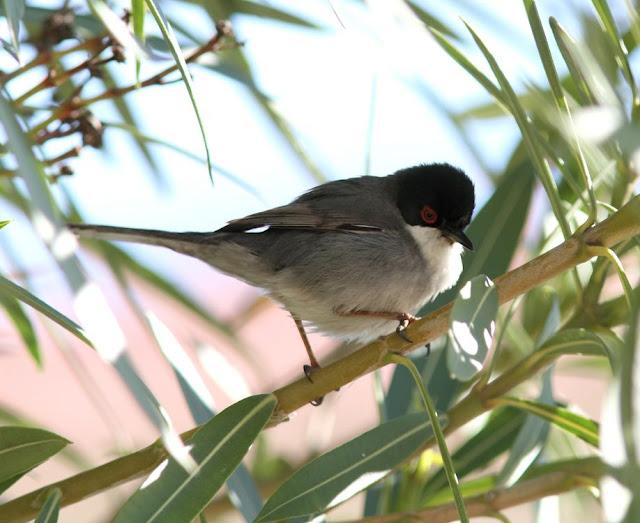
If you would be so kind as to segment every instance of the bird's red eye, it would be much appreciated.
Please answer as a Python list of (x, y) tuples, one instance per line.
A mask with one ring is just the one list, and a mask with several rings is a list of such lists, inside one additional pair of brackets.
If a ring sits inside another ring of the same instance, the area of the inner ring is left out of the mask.
[(438, 219), (438, 214), (431, 206), (425, 205), (422, 209), (420, 213), (421, 218), (426, 225), (432, 225), (436, 223)]

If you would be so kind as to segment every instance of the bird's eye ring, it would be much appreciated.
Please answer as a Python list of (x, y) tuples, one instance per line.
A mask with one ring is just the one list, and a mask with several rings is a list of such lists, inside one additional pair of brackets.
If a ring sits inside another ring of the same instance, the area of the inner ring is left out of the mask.
[(420, 213), (421, 218), (426, 225), (432, 225), (436, 223), (438, 219), (438, 215), (436, 211), (429, 205), (425, 205), (422, 209)]

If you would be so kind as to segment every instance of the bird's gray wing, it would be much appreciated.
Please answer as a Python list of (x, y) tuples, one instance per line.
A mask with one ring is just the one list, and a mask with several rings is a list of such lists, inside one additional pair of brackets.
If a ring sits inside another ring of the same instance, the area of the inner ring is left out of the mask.
[(339, 211), (320, 208), (304, 202), (294, 202), (287, 205), (275, 208), (230, 221), (227, 225), (218, 231), (223, 232), (241, 232), (264, 227), (276, 229), (285, 229), (331, 231), (366, 232), (380, 231), (381, 227), (374, 225), (368, 225), (364, 223), (360, 223), (351, 216)]

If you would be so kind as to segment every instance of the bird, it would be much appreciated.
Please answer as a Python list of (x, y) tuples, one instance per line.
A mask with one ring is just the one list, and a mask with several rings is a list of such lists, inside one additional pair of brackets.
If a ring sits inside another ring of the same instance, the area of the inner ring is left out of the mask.
[(386, 176), (363, 176), (332, 181), (314, 187), (288, 204), (229, 221), (225, 226), (212, 232), (178, 232), (83, 224), (67, 224), (75, 234), (103, 240), (133, 242), (160, 246), (200, 259), (218, 270), (264, 290), (290, 313), (301, 336), (310, 362), (303, 367), (307, 379), (320, 366), (308, 340), (306, 328), (347, 341), (366, 343), (396, 330), (401, 336), (422, 306), (456, 283), (462, 271), (462, 248), (473, 250), (473, 244), (464, 231), (471, 219), (475, 205), (474, 184), (464, 171), (447, 163), (431, 163), (404, 168)]

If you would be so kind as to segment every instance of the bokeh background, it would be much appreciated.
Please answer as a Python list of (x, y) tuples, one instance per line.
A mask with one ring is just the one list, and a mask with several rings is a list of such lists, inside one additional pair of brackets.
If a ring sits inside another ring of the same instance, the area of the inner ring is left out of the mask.
[[(425, 15), (437, 17), (480, 70), (490, 71), (464, 29), (463, 20), (478, 30), (518, 92), (546, 82), (522, 4), (511, 0), (436, 2), (322, 0), (302, 2), (271, 1), (265, 2), (162, 2), (185, 51), (215, 34), (214, 18), (227, 10), (246, 65), (224, 55), (238, 52), (224, 49), (190, 67), (213, 163), (213, 185), (208, 176), (202, 141), (188, 94), (181, 82), (141, 89), (124, 97), (131, 121), (109, 99), (90, 108), (105, 127), (101, 148), (83, 147), (80, 155), (65, 162), (74, 172), (59, 179), (53, 191), (67, 210), (73, 203), (85, 222), (180, 231), (212, 231), (236, 217), (287, 202), (306, 189), (324, 181), (367, 174), (384, 175), (417, 163), (447, 161), (464, 169), (475, 182), (479, 209), (488, 198), (520, 138), (513, 119), (492, 109), (492, 101), (479, 84), (443, 52), (423, 25)], [(79, 255), (118, 317), (135, 368), (165, 408), (178, 432), (195, 426), (173, 372), (132, 303), (154, 314), (167, 326), (196, 365), (219, 410), (249, 394), (273, 390), (299, 377), (305, 356), (294, 325), (286, 313), (256, 290), (225, 276), (198, 261), (153, 247), (119, 245), (124, 251), (197, 304), (200, 314), (167, 296), (133, 271), (127, 272), (128, 295), (104, 261), (88, 245)], [(7, 499), (150, 443), (159, 436), (110, 365), (59, 328), (29, 312), (36, 326), (44, 365), (38, 369), (10, 320), (0, 313), (0, 418), (45, 427), (73, 441), (70, 449), (31, 473), (6, 492)], [(368, 376), (328, 397), (320, 408), (304, 407), (286, 423), (268, 431), (246, 461), (262, 469), (261, 485), (268, 493), (290, 468), (376, 425), (378, 419), (373, 378)], [(2, 232), (0, 260), (3, 272), (73, 318), (72, 294), (40, 240), (14, 206), (1, 201), (0, 218), (12, 221)], [(600, 369), (578, 372), (568, 362), (555, 375), (556, 396), (597, 419), (605, 386)], [(62, 521), (107, 522), (138, 481), (63, 509)], [(589, 1), (537, 2), (543, 18), (554, 15), (576, 38), (586, 38), (594, 16)], [(546, 202), (537, 188), (514, 266), (522, 262), (544, 226)], [(140, 78), (146, 78), (171, 64), (150, 20), (147, 41), (156, 49), (154, 59), (143, 61)], [(507, 511), (515, 522), (532, 521), (555, 503), (576, 503), (573, 494), (570, 501), (554, 498), (540, 506)], [(136, 82), (135, 62), (130, 55), (124, 64), (110, 64), (109, 70), (119, 86)], [(6, 86), (15, 97), (42, 79), (43, 69), (37, 68)], [(323, 362), (333, 358), (337, 343), (314, 335), (311, 340)], [(60, 155), (78, 140), (74, 136), (43, 145), (44, 157)], [(60, 2), (27, 2), (32, 18), (61, 7)], [(240, 521), (222, 496), (213, 521)], [(359, 517), (363, 497), (338, 510), (339, 517)], [(610, 3), (617, 20), (624, 26), (628, 12), (623, 1)], [(7, 71), (17, 67), (11, 55), (1, 54), (0, 69)], [(49, 103), (49, 91), (33, 96), (32, 105)], [(22, 61), (36, 53), (24, 43)], [(119, 13), (129, 4), (118, 2), (111, 6)], [(380, 377), (387, 385), (391, 370), (387, 368)], [(126, 126), (134, 121), (138, 130), (133, 135)], [(101, 87), (87, 84), (88, 93)]]

